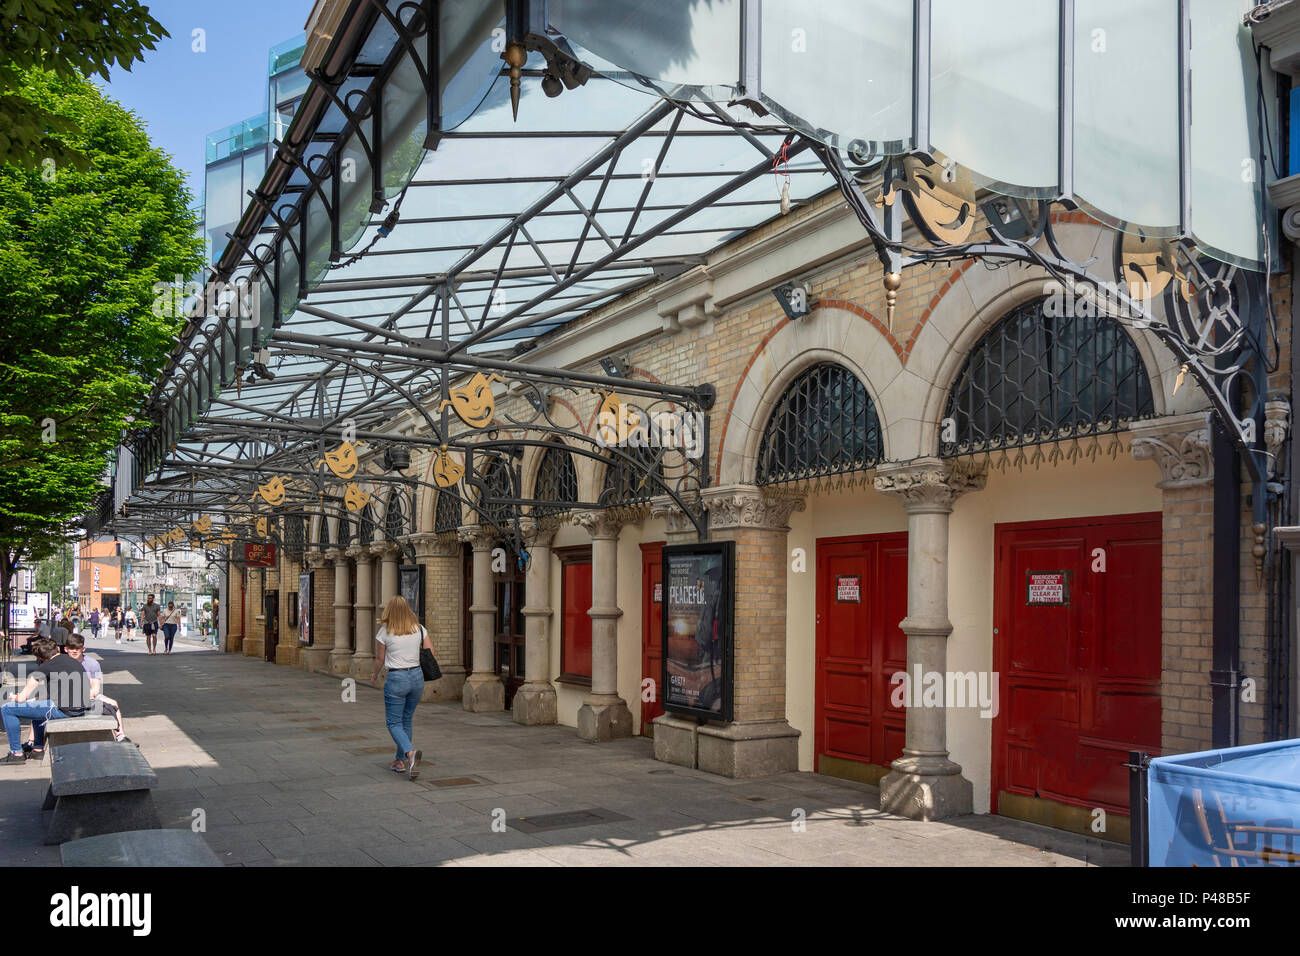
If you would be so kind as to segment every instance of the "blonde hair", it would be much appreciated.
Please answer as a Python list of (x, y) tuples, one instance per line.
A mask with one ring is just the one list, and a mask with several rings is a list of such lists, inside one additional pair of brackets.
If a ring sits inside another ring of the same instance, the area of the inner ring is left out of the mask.
[(419, 632), (420, 627), (418, 620), (404, 597), (398, 595), (391, 598), (387, 603), (379, 622), (391, 635), (402, 635)]

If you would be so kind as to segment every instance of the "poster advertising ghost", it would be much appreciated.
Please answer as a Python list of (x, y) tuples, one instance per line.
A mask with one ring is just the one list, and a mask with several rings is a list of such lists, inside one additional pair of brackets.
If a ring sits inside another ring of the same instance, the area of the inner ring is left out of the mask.
[(299, 643), (311, 645), (314, 641), (312, 632), (313, 616), (314, 572), (299, 574), (298, 606)]
[(662, 619), (663, 705), (666, 711), (727, 721), (732, 720), (733, 694), (733, 615), (734, 545), (730, 542), (667, 546), (662, 551), (663, 609)]

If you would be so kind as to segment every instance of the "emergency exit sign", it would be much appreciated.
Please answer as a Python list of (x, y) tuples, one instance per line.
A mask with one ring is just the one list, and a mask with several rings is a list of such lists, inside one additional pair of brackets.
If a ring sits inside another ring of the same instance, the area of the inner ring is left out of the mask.
[(1063, 570), (1051, 571), (1027, 571), (1027, 588), (1026, 605), (1059, 606), (1067, 605), (1069, 601), (1068, 588), (1068, 572)]

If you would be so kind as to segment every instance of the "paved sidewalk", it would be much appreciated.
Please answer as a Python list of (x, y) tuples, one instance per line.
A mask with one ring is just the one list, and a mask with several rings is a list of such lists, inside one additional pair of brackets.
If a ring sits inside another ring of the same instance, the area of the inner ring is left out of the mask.
[[(416, 715), (416, 741), (426, 754), (421, 779), (413, 783), (387, 769), (394, 749), (383, 723), (382, 692), (366, 684), (355, 685), (355, 702), (346, 702), (339, 680), (178, 642), (174, 655), (147, 656), (141, 643), (117, 645), (102, 639), (89, 648), (103, 659), (107, 694), (120, 700), (128, 729), (160, 776), (155, 798), (164, 826), (182, 828), (202, 818), (208, 843), (228, 865), (929, 865), (1032, 866), (1124, 865), (1128, 848), (996, 817), (972, 816), (953, 823), (922, 824), (880, 813), (875, 789), (814, 774), (792, 773), (756, 781), (735, 781), (656, 762), (647, 738), (587, 745), (568, 727), (520, 728), (506, 715), (469, 714), (455, 704), (422, 704)], [(48, 780), (48, 762), (0, 768), (0, 865), (58, 865), (58, 847), (42, 847), (40, 803)], [(793, 826), (801, 812), (807, 821), (801, 833)]]

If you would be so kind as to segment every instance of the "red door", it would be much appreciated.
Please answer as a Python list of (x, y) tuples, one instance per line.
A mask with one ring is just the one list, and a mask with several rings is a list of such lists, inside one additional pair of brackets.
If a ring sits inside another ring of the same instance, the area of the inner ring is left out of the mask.
[(1002, 792), (1047, 799), (1070, 805), (1124, 813), (1129, 810), (1127, 756), (1130, 749), (1159, 753), (1161, 734), (1161, 515), (1140, 514), (1079, 520), (998, 525), (995, 531), (996, 565), (994, 660), (1000, 675), (1000, 709), (994, 723), (993, 811)]
[[(661, 548), (664, 542), (641, 543), (642, 559), (642, 593), (643, 597), (642, 630), (643, 656), (642, 660), (643, 688), (641, 696), (641, 714), (640, 733), (645, 736), (653, 736), (653, 720), (663, 713), (660, 690), (662, 678), (662, 582)], [(653, 700), (647, 701), (645, 690), (647, 686), (654, 689)], [(647, 679), (653, 682), (648, 685), (644, 684)]]
[[(897, 627), (907, 613), (907, 533), (823, 539), (817, 541), (816, 696), (815, 731), (816, 770), (837, 761), (851, 761), (884, 768), (901, 755), (905, 733), (905, 709), (892, 706), (890, 676), (906, 669), (906, 635)], [(882, 774), (869, 772), (864, 775), (874, 779)]]

